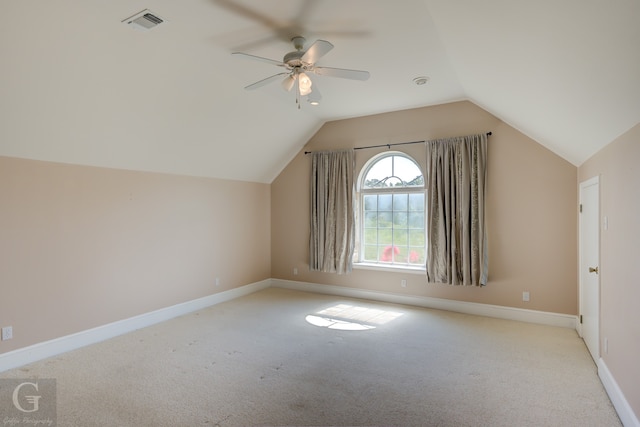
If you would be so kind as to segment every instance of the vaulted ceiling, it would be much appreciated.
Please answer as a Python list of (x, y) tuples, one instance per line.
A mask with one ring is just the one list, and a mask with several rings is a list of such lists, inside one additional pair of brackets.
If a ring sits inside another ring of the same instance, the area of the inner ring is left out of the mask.
[[(327, 121), (464, 100), (473, 102), (577, 166), (640, 121), (640, 3), (636, 0), (544, 0), (536, 2), (520, 0), (403, 0), (397, 3), (386, 0), (110, 0), (1, 0), (0, 9), (0, 155), (79, 164), (270, 183), (315, 132)], [(322, 92), (322, 103), (316, 107), (303, 102), (298, 110), (293, 92), (285, 92), (277, 81), (250, 92), (243, 87), (284, 70), (271, 64), (230, 55), (234, 50), (277, 60), (293, 49), (292, 36), (305, 36), (308, 45), (321, 38), (335, 45), (316, 65), (369, 71), (372, 77), (366, 82), (313, 75), (313, 85)], [(146, 32), (136, 31), (121, 21), (147, 8), (165, 22)], [(418, 87), (412, 79), (426, 75), (430, 81)]]

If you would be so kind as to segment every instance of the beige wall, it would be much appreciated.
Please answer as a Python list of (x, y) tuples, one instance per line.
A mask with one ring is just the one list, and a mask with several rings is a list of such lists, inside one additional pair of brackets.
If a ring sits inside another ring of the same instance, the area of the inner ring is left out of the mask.
[[(581, 182), (594, 176), (600, 176), (600, 211), (601, 219), (608, 218), (608, 229), (600, 228), (600, 287), (601, 291), (600, 328), (601, 356), (611, 372), (637, 417), (640, 417), (640, 369), (637, 364), (640, 350), (640, 262), (638, 245), (640, 241), (640, 125), (637, 125), (591, 158), (580, 167), (578, 173), (578, 181)], [(602, 343), (608, 337), (608, 352), (604, 351)]]
[[(488, 188), (487, 211), (489, 230), (489, 284), (483, 288), (428, 284), (424, 275), (364, 270), (359, 269), (348, 275), (323, 274), (308, 271), (308, 238), (310, 158), (300, 152), (272, 184), (271, 193), (272, 209), (272, 276), (276, 278), (422, 296), (426, 296), (577, 315), (577, 191), (576, 186), (577, 168), (472, 103), (459, 102), (438, 106), (410, 110), (326, 123), (302, 150), (334, 149), (429, 139), (492, 131), (488, 146)], [(411, 154), (424, 167), (426, 153), (422, 144), (393, 147)], [(356, 154), (358, 168), (381, 150), (358, 150)], [(531, 301), (526, 303), (522, 301), (522, 291), (530, 291)], [(401, 279), (407, 279), (409, 285), (403, 289), (400, 284)], [(299, 275), (293, 276), (293, 267), (298, 268)]]
[[(270, 278), (270, 185), (66, 165), (0, 157), (0, 326), (13, 326), (14, 340), (0, 342), (1, 353), (265, 279)], [(220, 277), (220, 286), (215, 286), (215, 277)]]

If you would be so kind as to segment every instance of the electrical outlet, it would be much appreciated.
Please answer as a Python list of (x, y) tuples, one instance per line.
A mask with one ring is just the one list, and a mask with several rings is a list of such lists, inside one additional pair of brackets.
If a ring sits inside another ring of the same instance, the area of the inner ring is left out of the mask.
[(605, 354), (608, 354), (608, 339), (606, 336), (604, 339), (604, 350)]
[(298, 275), (298, 269), (294, 267), (293, 270), (293, 275)]
[(215, 282), (215, 286), (220, 286), (220, 279), (217, 277), (216, 276)]
[(401, 285), (402, 287), (406, 287), (407, 285), (407, 281), (406, 279), (402, 279), (401, 281)]
[(1, 332), (1, 338), (3, 341), (12, 339), (13, 337), (12, 326), (8, 326), (6, 327), (2, 327)]
[(531, 301), (530, 300), (530, 293), (528, 291), (524, 291), (522, 296), (522, 300), (525, 302)]

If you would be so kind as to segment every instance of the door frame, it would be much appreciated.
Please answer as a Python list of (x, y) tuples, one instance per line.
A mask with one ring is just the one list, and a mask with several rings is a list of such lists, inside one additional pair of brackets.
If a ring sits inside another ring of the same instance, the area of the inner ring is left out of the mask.
[[(581, 213), (579, 213), (578, 229), (579, 249), (578, 256), (579, 290), (579, 300), (577, 328), (578, 335), (583, 338), (582, 324), (579, 319), (583, 312), (585, 279), (589, 265), (583, 265), (583, 253), (584, 249), (583, 244), (583, 222)], [(600, 266), (600, 225), (601, 221), (600, 202), (600, 193), (599, 176), (592, 177), (579, 183), (579, 202), (581, 210), (583, 198), (583, 189), (595, 185), (597, 186), (597, 194), (598, 202), (597, 211), (598, 225), (596, 228), (596, 242), (598, 255), (598, 260), (597, 265)], [(601, 296), (600, 275), (598, 272), (597, 277), (598, 286), (597, 293), (597, 326), (596, 330), (597, 336), (597, 355), (596, 359), (600, 357), (601, 353), (600, 348), (600, 316)]]

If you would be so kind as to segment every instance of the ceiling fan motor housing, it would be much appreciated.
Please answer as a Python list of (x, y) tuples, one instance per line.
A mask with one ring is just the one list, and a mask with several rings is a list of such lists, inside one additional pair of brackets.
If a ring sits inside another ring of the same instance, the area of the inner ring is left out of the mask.
[(312, 64), (302, 61), (301, 58), (305, 52), (301, 51), (293, 51), (295, 52), (290, 52), (285, 55), (283, 61), (288, 67), (292, 69), (300, 67), (305, 69), (310, 68)]
[(313, 64), (308, 62), (303, 61), (302, 58), (305, 54), (307, 52), (302, 50), (306, 41), (305, 37), (298, 36), (291, 39), (293, 44), (296, 51), (290, 52), (285, 55), (283, 59), (283, 63), (291, 70), (299, 69), (306, 70), (310, 70), (313, 68)]

